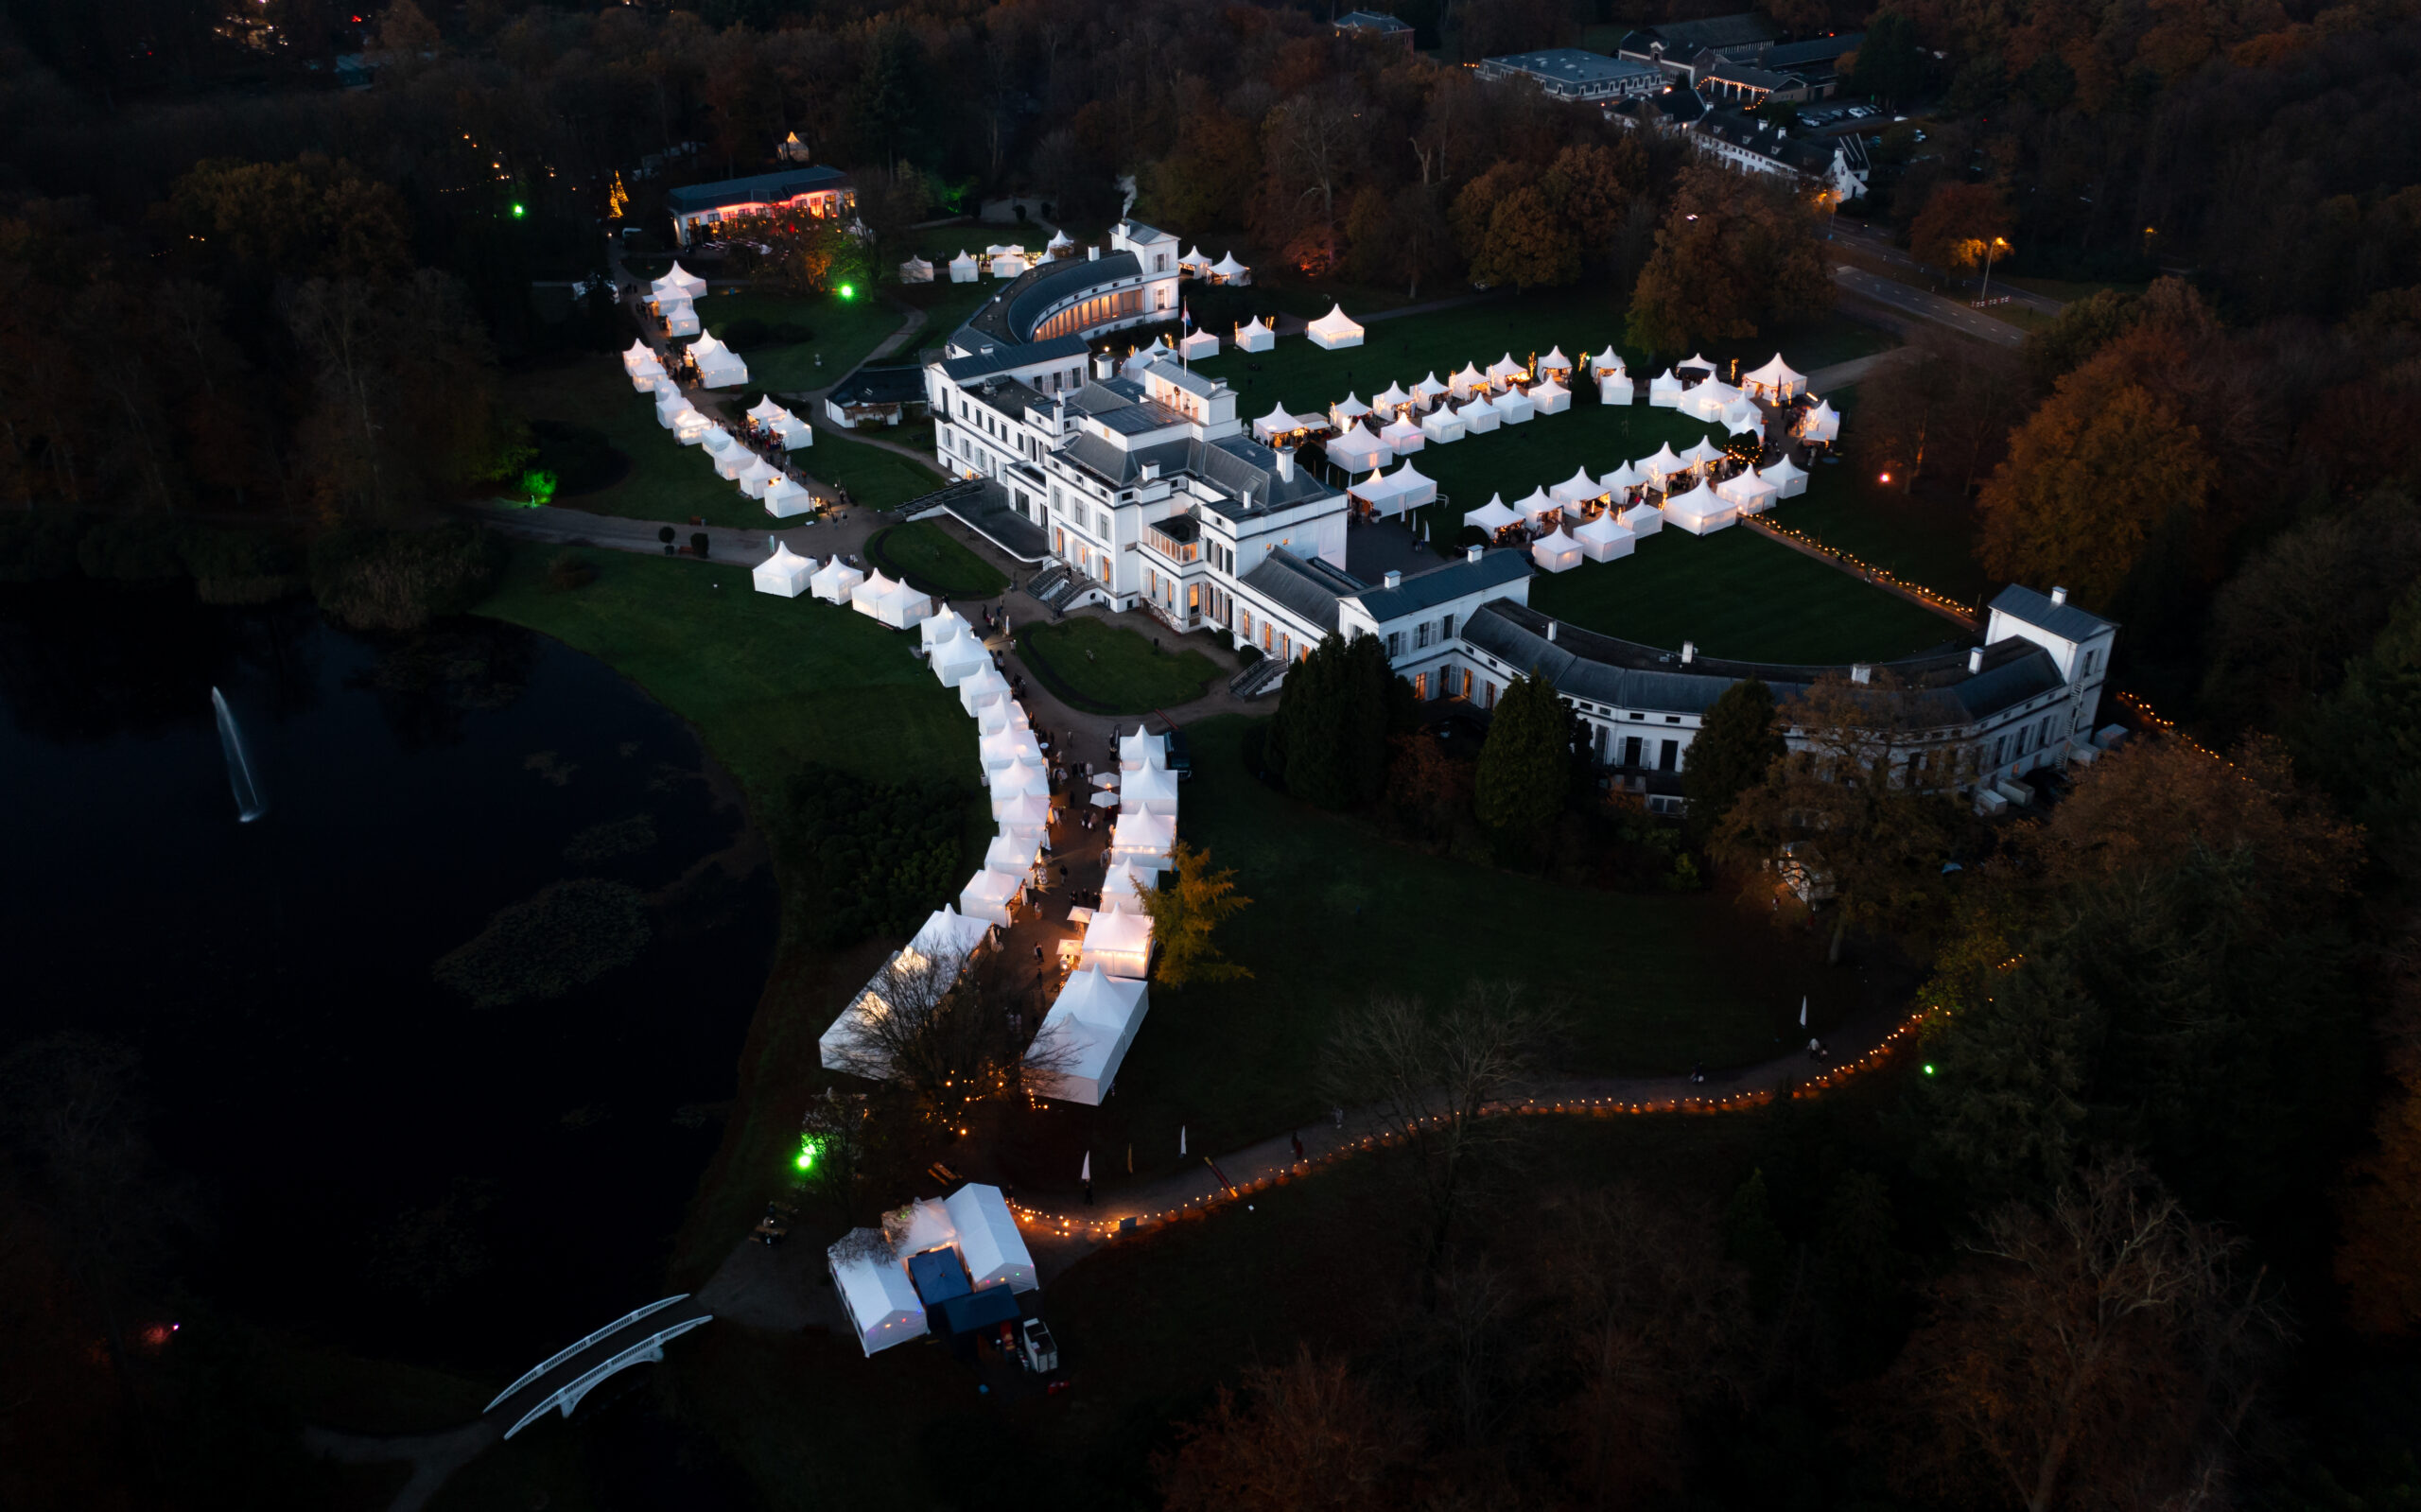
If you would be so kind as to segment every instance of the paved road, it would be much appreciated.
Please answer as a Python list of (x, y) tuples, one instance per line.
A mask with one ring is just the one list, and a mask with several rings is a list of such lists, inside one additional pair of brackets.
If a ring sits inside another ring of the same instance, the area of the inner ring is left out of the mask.
[[(1926, 287), (1945, 286), (1972, 295), (1984, 288), (1981, 276), (1942, 275), (1893, 244), (1889, 234), (1879, 229), (1837, 219), (1832, 234), (1834, 241), (1855, 249), (1861, 255), (1884, 263), (1900, 281)], [(2004, 282), (1994, 286), (1994, 294), (2055, 318), (2065, 306), (2066, 302)]]
[(1820, 368), (1807, 374), (1805, 388), (1807, 392), (1822, 396), (1850, 386), (1887, 366), (1892, 365), (1911, 356), (1910, 348), (1900, 347)]
[(2014, 326), (1969, 308), (1966, 304), (1848, 265), (1837, 265), (1834, 270), (1835, 283), (1843, 291), (1993, 344), (2013, 349), (2023, 344), (2025, 333)]

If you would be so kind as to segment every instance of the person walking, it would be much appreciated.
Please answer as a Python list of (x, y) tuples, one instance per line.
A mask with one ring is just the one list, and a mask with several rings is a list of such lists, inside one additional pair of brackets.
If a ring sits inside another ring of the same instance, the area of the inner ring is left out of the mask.
[(1305, 1160), (1305, 1147), (1298, 1129), (1291, 1136), (1291, 1143), (1294, 1162), (1298, 1165)]

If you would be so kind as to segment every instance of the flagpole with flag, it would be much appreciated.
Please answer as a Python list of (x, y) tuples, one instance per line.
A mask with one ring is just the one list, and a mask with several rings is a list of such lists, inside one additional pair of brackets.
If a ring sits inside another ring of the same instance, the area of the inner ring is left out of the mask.
[(1808, 1026), (1808, 999), (1803, 994), (1799, 1017), (1799, 1023), (1802, 1028)]

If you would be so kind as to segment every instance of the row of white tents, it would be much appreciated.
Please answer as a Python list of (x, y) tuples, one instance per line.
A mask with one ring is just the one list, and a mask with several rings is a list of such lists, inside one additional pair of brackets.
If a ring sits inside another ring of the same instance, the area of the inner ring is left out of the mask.
[[(657, 419), (684, 445), (699, 445), (722, 478), (736, 484), (746, 496), (760, 500), (773, 518), (792, 518), (810, 512), (816, 503), (810, 491), (789, 475), (788, 471), (743, 443), (732, 431), (699, 409), (669, 383), (655, 391)], [(786, 452), (812, 445), (812, 428), (768, 396), (746, 413), (776, 438)]]
[(693, 303), (707, 292), (706, 281), (683, 269), (676, 259), (666, 275), (652, 281), (650, 298), (656, 314), (663, 322), (669, 337), (696, 336), (702, 328)]
[(786, 543), (775, 540), (773, 553), (751, 570), (755, 591), (787, 598), (810, 597), (836, 605), (846, 605), (890, 629), (914, 628), (933, 617), (932, 598), (878, 572), (868, 575), (837, 555), (821, 565), (814, 558), (793, 553)]
[[(711, 389), (745, 386), (749, 377), (744, 358), (709, 333), (689, 343), (687, 351), (699, 374), (701, 388)], [(642, 339), (623, 353), (624, 365), (636, 390), (641, 392), (677, 391), (677, 388), (665, 370), (661, 356)]]
[(1248, 267), (1237, 261), (1231, 252), (1224, 253), (1214, 264), (1196, 247), (1179, 258), (1179, 268), (1182, 274), (1205, 280), (1215, 285), (1245, 286), (1251, 282)]

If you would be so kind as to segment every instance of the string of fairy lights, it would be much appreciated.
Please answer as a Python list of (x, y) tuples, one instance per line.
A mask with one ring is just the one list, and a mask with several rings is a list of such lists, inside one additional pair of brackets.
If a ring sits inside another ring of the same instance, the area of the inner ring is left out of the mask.
[(2232, 770), (2236, 770), (2236, 765), (2181, 730), (2174, 721), (2160, 715), (2141, 697), (2128, 692), (2117, 692), (2115, 699), (2147, 724), (2160, 733), (2182, 742), (2190, 749)]
[(1929, 606), (1952, 614), (1972, 627), (1977, 621), (1973, 611), (1959, 601), (1868, 562), (1848, 551), (1799, 530), (1765, 520), (1751, 518), (1743, 521), (1757, 529), (1805, 546), (1829, 559), (1856, 569), (1873, 579), (1918, 598)]
[[(1095, 1218), (1071, 1215), (1016, 1202), (1007, 1204), (1019, 1224), (1038, 1237), (1105, 1242), (1130, 1225), (1135, 1229), (1203, 1214), (1367, 1151), (1399, 1145), (1416, 1131), (1448, 1122), (1450, 1114), (1417, 1121), (1412, 1129), (1370, 1133), (1326, 1152), (1291, 1162), (1284, 1170), (1232, 1182), (1211, 1167), (1219, 1188), (1158, 1210)], [(1712, 1115), (1768, 1107), (1778, 1099), (1775, 1088), (1761, 1088), (1717, 1095), (1684, 1095), (1645, 1100), (1611, 1097), (1529, 1098), (1483, 1107), (1481, 1116), (1571, 1116), (1607, 1118), (1663, 1115)], [(1800, 1101), (1820, 1095), (1883, 1066), (1917, 1034), (1930, 1010), (1913, 1013), (1861, 1055), (1789, 1086), (1788, 1098)], [(2012, 957), (2003, 969), (2023, 958)]]

